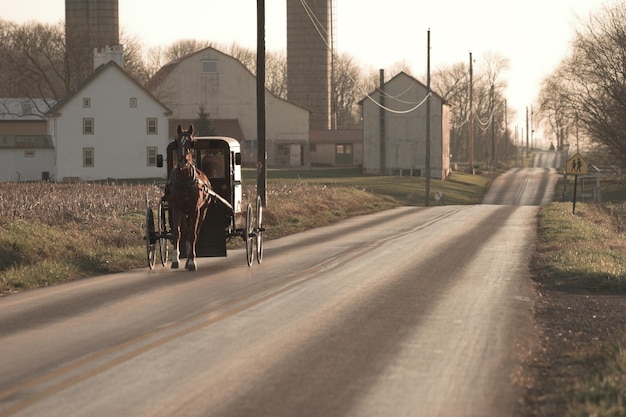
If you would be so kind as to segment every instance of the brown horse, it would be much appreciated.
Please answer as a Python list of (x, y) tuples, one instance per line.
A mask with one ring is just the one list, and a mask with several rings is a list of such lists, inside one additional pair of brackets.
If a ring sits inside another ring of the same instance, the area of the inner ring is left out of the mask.
[(186, 270), (196, 271), (196, 244), (200, 228), (206, 215), (207, 207), (210, 202), (211, 196), (209, 192), (211, 188), (210, 181), (203, 172), (196, 168), (193, 162), (193, 150), (195, 139), (193, 135), (193, 125), (190, 125), (188, 131), (183, 131), (180, 125), (178, 125), (176, 141), (177, 157), (176, 165), (171, 172), (165, 193), (169, 208), (173, 245), (172, 268), (179, 268), (180, 246), (181, 239), (186, 243), (187, 255)]

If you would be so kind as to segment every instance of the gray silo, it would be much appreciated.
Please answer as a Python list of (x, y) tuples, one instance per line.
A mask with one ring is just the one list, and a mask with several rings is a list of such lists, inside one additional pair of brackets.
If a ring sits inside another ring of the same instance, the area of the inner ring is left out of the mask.
[(287, 74), (288, 100), (312, 111), (310, 122), (310, 129), (331, 129), (331, 70), (332, 56), (331, 52), (332, 38), (332, 0), (287, 0)]
[(70, 61), (76, 65), (79, 79), (83, 78), (90, 73), (93, 68), (93, 49), (102, 49), (107, 46), (114, 46), (119, 44), (119, 21), (118, 0), (65, 0), (65, 32), (67, 53)]

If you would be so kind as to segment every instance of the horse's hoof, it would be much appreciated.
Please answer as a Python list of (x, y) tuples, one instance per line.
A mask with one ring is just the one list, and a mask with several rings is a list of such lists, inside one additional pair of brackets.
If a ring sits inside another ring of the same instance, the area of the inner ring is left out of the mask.
[(171, 267), (171, 269), (177, 269), (179, 268), (179, 264), (176, 262), (172, 262)]
[(196, 271), (196, 263), (193, 261), (189, 261), (189, 259), (186, 263), (185, 268), (189, 271)]

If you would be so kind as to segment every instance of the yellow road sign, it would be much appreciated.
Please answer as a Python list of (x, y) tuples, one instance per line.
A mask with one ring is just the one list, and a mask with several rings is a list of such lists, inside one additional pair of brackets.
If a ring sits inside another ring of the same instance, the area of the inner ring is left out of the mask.
[(569, 159), (566, 164), (566, 168), (565, 173), (569, 175), (584, 175), (588, 174), (588, 164), (580, 154), (577, 153)]

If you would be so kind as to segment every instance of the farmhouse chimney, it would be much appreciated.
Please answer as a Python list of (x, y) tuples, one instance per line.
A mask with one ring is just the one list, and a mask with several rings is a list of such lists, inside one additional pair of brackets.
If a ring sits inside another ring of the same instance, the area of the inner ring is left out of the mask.
[(101, 66), (106, 64), (111, 61), (113, 61), (121, 67), (123, 68), (123, 45), (119, 45), (109, 46), (108, 45), (101, 49), (95, 48), (94, 51), (94, 70)]

